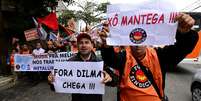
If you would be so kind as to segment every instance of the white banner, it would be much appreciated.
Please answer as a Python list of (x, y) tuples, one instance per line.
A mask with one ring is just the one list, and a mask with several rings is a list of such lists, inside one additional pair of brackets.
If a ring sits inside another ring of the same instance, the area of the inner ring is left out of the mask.
[(26, 55), (22, 54), (15, 54), (14, 58), (15, 66), (14, 64), (15, 68), (15, 71), (52, 71), (54, 68), (54, 64), (57, 62), (61, 63), (62, 62), (66, 62), (69, 58), (73, 56), (73, 53), (71, 52), (61, 52), (59, 53), (53, 53), (49, 54), (45, 53), (40, 55), (36, 55), (32, 56), (31, 54)]
[[(150, 5), (143, 4), (139, 6), (134, 6), (128, 5), (126, 6), (122, 4), (114, 5), (109, 5), (107, 11), (108, 20), (110, 29), (110, 35), (107, 39), (107, 44), (110, 45), (162, 45), (173, 44), (175, 41), (175, 36), (177, 28), (177, 24), (174, 20), (174, 19), (178, 13), (169, 5), (161, 3), (154, 3), (152, 4), (148, 4)], [(165, 8), (172, 8), (170, 9), (162, 9), (161, 5)], [(135, 8), (135, 7), (139, 7), (140, 8)]]
[(73, 62), (67, 61), (69, 62), (61, 63), (56, 63), (53, 73), (55, 76), (55, 81), (54, 83), (55, 91), (61, 93), (73, 93), (90, 94), (104, 94), (104, 84), (101, 83), (101, 81), (103, 77), (102, 73), (103, 69), (103, 61), (99, 62)]

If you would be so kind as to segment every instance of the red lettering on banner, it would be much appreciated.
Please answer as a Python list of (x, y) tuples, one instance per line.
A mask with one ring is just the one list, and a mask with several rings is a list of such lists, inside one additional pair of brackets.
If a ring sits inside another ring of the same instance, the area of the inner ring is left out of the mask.
[(169, 23), (175, 23), (175, 17), (179, 14), (176, 12), (172, 12), (171, 14), (170, 12)]
[[(120, 20), (121, 24), (121, 26), (138, 25), (141, 24), (148, 24), (146, 25), (155, 24), (161, 24), (165, 22), (165, 16), (162, 12), (162, 14), (154, 13), (149, 13), (145, 14), (142, 14), (130, 16), (122, 16), (122, 18), (120, 19), (118, 19), (118, 15), (113, 16), (115, 17), (108, 18), (109, 24), (109, 26), (117, 26), (118, 24), (118, 20)], [(173, 23), (176, 22), (172, 19), (176, 19), (175, 18), (177, 14), (178, 13), (170, 13), (169, 23)]]
[(172, 17), (172, 13), (170, 13), (169, 22), (170, 23), (171, 23)]
[(137, 16), (134, 16), (134, 23), (133, 23), (135, 26), (135, 23), (140, 24), (140, 17), (139, 15), (137, 20)]
[(123, 16), (121, 20), (121, 26), (135, 25), (139, 24), (137, 25), (142, 24), (153, 24), (164, 23), (164, 14), (160, 14), (160, 15), (156, 13), (150, 13), (146, 14), (139, 15), (129, 16)]
[(132, 26), (133, 22), (133, 16), (131, 16), (128, 22), (128, 26), (130, 23)]
[(122, 18), (121, 25), (122, 26), (127, 25), (127, 16), (123, 16)]
[[(164, 23), (164, 14), (162, 14), (159, 19), (158, 22), (159, 23), (161, 23), (159, 22)], [(163, 22), (161, 22), (161, 21), (162, 21)]]
[(111, 24), (112, 18), (108, 18), (108, 25), (111, 26)]
[(146, 24), (151, 24), (151, 21), (152, 17), (151, 19), (152, 13), (148, 13), (147, 15), (147, 19)]
[(141, 24), (144, 24), (145, 16), (148, 16), (145, 14), (140, 16), (142, 16), (142, 19)]
[(159, 15), (155, 13), (152, 18), (152, 24), (156, 24), (158, 16)]

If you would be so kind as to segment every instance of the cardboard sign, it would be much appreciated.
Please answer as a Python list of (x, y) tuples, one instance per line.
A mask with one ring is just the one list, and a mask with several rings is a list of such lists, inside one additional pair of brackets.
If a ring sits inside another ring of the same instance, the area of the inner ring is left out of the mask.
[(39, 38), (39, 36), (36, 28), (35, 28), (28, 30), (24, 31), (25, 37), (27, 42), (28, 41), (34, 40)]
[[(160, 9), (156, 7), (161, 4), (157, 4), (147, 5), (142, 5), (138, 8), (135, 8), (135, 6), (127, 6), (119, 4), (117, 5), (109, 5), (107, 11), (108, 20), (110, 29), (110, 37), (107, 38), (107, 44), (110, 45), (124, 45), (122, 46), (131, 45), (166, 45), (173, 44), (175, 41), (175, 37), (177, 26), (178, 25), (174, 20), (178, 13), (172, 10), (166, 9)], [(172, 6), (167, 5), (163, 7), (170, 7)], [(125, 7), (125, 9), (122, 8)], [(153, 8), (150, 7), (155, 7)]]
[(61, 63), (56, 63), (53, 73), (55, 76), (55, 81), (54, 83), (55, 91), (61, 93), (73, 93), (90, 94), (104, 94), (104, 84), (101, 83), (101, 81), (103, 77), (102, 73), (103, 67), (103, 61), (99, 62), (77, 62), (67, 61), (69, 62)]

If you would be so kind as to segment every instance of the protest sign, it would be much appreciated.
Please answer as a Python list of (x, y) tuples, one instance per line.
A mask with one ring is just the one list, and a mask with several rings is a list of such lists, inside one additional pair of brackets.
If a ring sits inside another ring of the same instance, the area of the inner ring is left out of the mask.
[(20, 71), (18, 70), (23, 71), (27, 71), (31, 70), (31, 66), (33, 58), (31, 54), (15, 54), (14, 59), (14, 63), (15, 61), (14, 66), (14, 70), (16, 71)]
[(25, 37), (27, 42), (28, 41), (34, 40), (39, 38), (39, 36), (36, 28), (32, 28), (34, 29), (31, 29), (24, 31)]
[(56, 92), (63, 93), (73, 93), (92, 94), (104, 94), (104, 84), (101, 83), (101, 81), (103, 77), (102, 73), (103, 67), (103, 61), (99, 62), (77, 62), (67, 61), (69, 62), (61, 63), (56, 63), (55, 66), (53, 73), (54, 76), (55, 74), (55, 82), (53, 82), (55, 89)]
[(73, 53), (71, 52), (61, 52), (59, 53), (54, 53), (48, 54), (46, 53), (38, 55), (34, 55), (32, 56), (31, 54), (27, 55), (19, 54), (15, 54), (14, 58), (15, 64), (15, 71), (50, 71), (54, 69), (54, 65), (56, 62), (60, 62), (59, 63), (68, 61), (69, 58), (73, 56)]
[(163, 5), (163, 8), (171, 8), (171, 6), (162, 4), (164, 3), (152, 3), (154, 4), (145, 5), (147, 4), (142, 4), (139, 6), (127, 6), (119, 4), (117, 5), (109, 5), (107, 11), (108, 20), (110, 29), (110, 35), (107, 39), (107, 44), (110, 45), (162, 45), (173, 44), (175, 41), (175, 36), (178, 23), (174, 21), (175, 17), (179, 14), (173, 9), (161, 9), (161, 6), (158, 5)]

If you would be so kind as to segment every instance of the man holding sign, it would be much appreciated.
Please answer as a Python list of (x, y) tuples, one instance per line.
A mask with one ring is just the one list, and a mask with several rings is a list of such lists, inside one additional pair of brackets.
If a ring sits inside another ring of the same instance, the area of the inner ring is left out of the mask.
[(176, 41), (173, 45), (169, 45), (162, 48), (150, 48), (152, 47), (137, 45), (139, 46), (128, 46), (124, 48), (121, 52), (117, 53), (115, 53), (113, 47), (109, 46), (106, 45), (106, 37), (109, 36), (105, 33), (100, 33), (101, 38), (104, 44), (101, 46), (103, 46), (102, 53), (104, 62), (109, 66), (114, 67), (120, 71), (120, 81), (119, 86), (120, 84), (120, 89), (119, 93), (120, 101), (167, 101), (167, 100), (164, 93), (165, 83), (165, 76), (167, 71), (171, 69), (174, 69), (181, 60), (185, 58), (185, 56), (191, 52), (195, 46), (197, 42), (198, 38), (198, 33), (190, 29), (194, 24), (194, 19), (188, 15), (183, 13), (179, 13), (175, 18), (176, 21), (178, 21), (178, 26), (176, 36)]
[[(78, 50), (78, 54), (68, 60), (71, 61), (80, 61), (93, 62), (97, 62), (102, 60), (98, 59), (93, 51), (93, 45), (91, 37), (87, 34), (79, 34), (77, 38)], [(102, 101), (102, 95), (100, 94), (72, 94), (72, 101)], [(113, 75), (114, 76), (114, 74), (112, 75), (110, 73), (110, 75), (106, 72), (109, 72), (111, 73), (108, 68), (106, 71), (103, 71), (104, 77), (102, 81), (102, 83), (112, 83), (113, 79), (112, 78)], [(48, 77), (48, 81), (49, 80), (52, 84), (53, 82), (55, 78), (51, 73)], [(78, 88), (80, 88), (83, 89), (81, 88), (85, 89), (85, 85), (80, 85), (82, 86)], [(74, 73), (72, 72), (71, 74), (69, 71), (68, 75), (74, 75)], [(51, 84), (51, 88), (54, 89), (55, 87), (54, 88), (55, 84), (54, 86)], [(96, 76), (99, 77), (99, 73), (98, 72)], [(85, 73), (87, 72), (83, 73), (82, 77), (83, 77)], [(80, 76), (80, 71), (79, 73), (79, 78)], [(66, 88), (66, 84), (65, 82), (65, 86)], [(87, 77), (92, 77), (90, 76), (89, 76)], [(54, 84), (56, 82), (55, 80)], [(92, 63), (91, 65), (93, 65)], [(73, 71), (73, 69), (71, 70)], [(90, 70), (89, 68), (88, 70)], [(57, 74), (57, 71), (56, 72)], [(102, 72), (101, 73), (102, 75)], [(78, 74), (77, 75), (78, 77)]]

